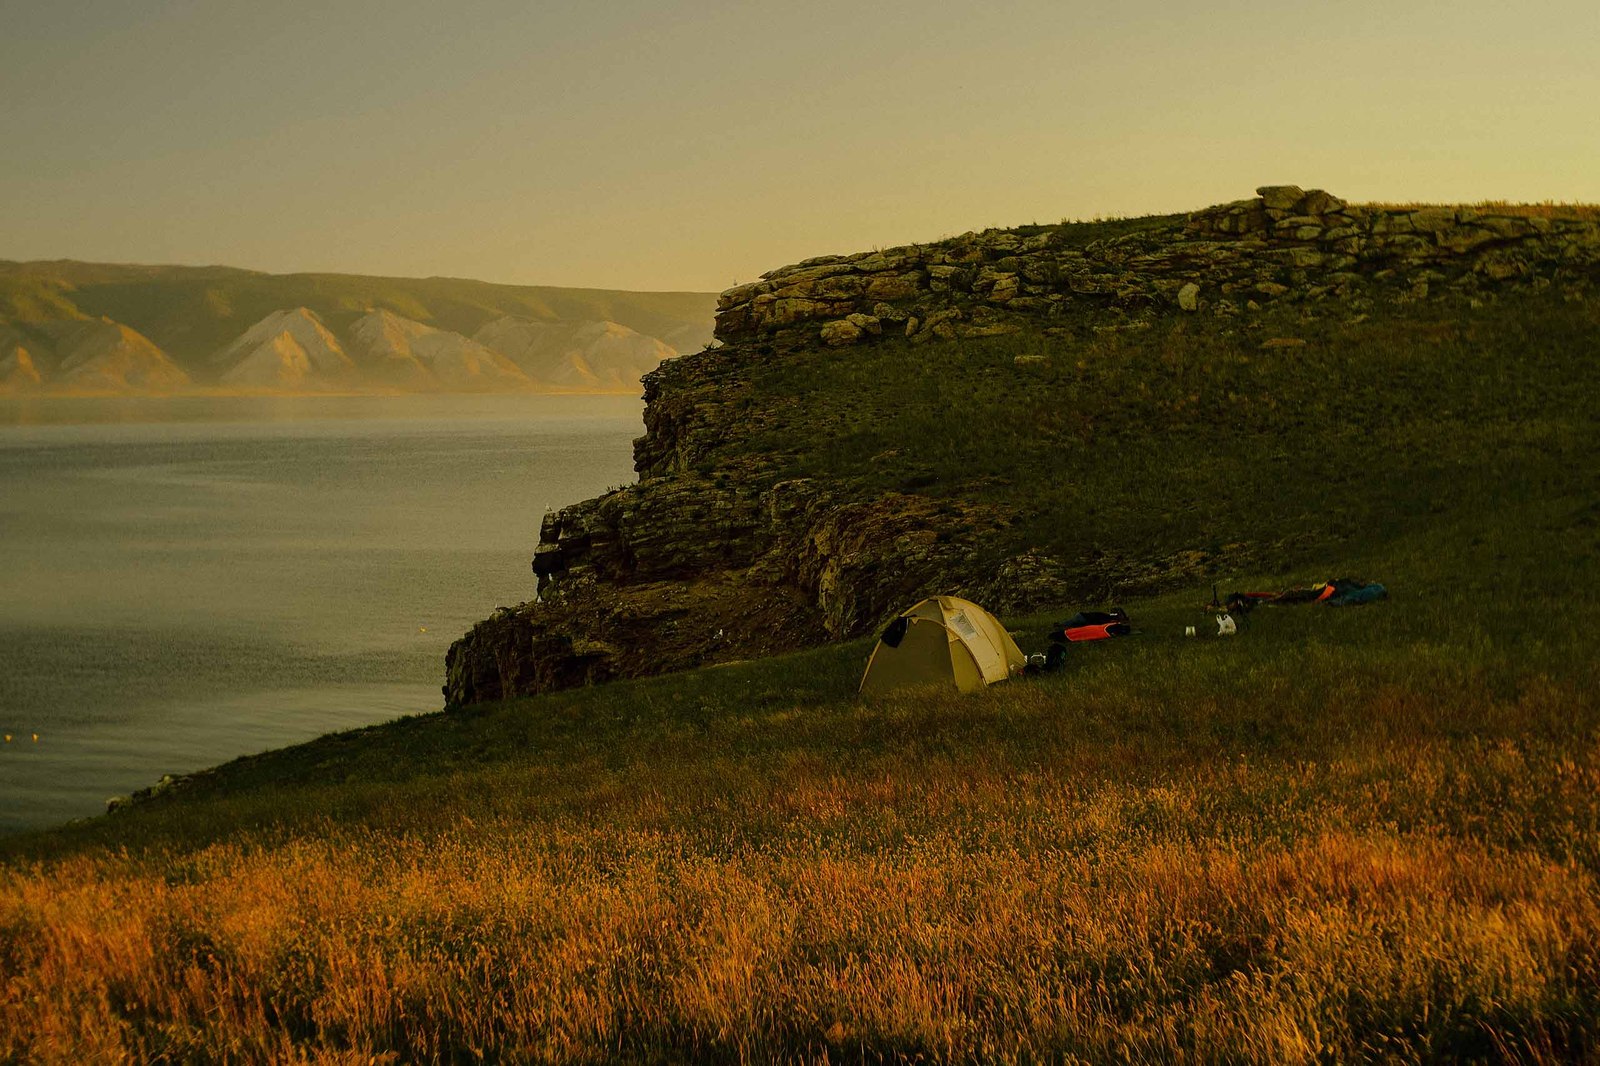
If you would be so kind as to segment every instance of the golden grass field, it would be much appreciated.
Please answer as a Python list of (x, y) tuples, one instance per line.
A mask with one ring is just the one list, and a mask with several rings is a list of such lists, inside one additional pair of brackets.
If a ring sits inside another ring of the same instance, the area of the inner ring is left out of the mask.
[[(622, 756), (581, 735), (547, 738), (564, 756), (451, 771), (396, 786), (321, 786), (295, 798), (292, 816), (258, 821), (272, 799), (248, 792), (223, 814), (249, 828), (197, 847), (193, 827), (173, 822), (129, 851), (84, 851), (21, 863), (0, 875), (1, 1057), (8, 1061), (865, 1061), (1231, 1061), (1458, 1060), (1561, 1062), (1594, 1055), (1600, 992), (1600, 744), (1594, 688), (1537, 675), (1515, 681), (1457, 661), (1442, 647), (1420, 673), (1369, 662), (1351, 675), (1328, 647), (1296, 648), (1287, 636), (1250, 666), (1250, 691), (1226, 698), (1211, 684), (1239, 668), (1215, 641), (1150, 681), (1163, 649), (1106, 650), (1077, 677), (1014, 685), (974, 698), (916, 695), (872, 705), (814, 706), (763, 686), (758, 666), (720, 670), (696, 693), (664, 679), (627, 687), (642, 750)], [(832, 649), (788, 662), (794, 676), (854, 669)], [(511, 704), (484, 719), (491, 731), (529, 716)], [(1304, 720), (1284, 727), (1270, 713), (1288, 699)], [(591, 690), (570, 721), (608, 705)], [(744, 716), (720, 702), (755, 689)]]

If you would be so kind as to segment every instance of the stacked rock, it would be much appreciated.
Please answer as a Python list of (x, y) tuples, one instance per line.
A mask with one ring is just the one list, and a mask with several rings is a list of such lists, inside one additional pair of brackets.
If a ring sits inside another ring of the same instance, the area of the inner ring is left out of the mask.
[(1086, 241), (1069, 225), (971, 233), (929, 244), (810, 259), (724, 292), (718, 302), (716, 335), (725, 342), (759, 339), (843, 347), (897, 334), (919, 341), (1012, 333), (1071, 310), (1106, 312), (1123, 319), (1173, 311), (1227, 315), (1257, 310), (1268, 303), (1365, 294), (1409, 300), (1515, 284), (1590, 286), (1600, 271), (1600, 222), (1579, 212), (1521, 213), (1464, 207), (1391, 207), (1352, 205), (1327, 191), (1290, 185), (1260, 186), (1256, 196), (1180, 216), (1137, 221), (1120, 234)]

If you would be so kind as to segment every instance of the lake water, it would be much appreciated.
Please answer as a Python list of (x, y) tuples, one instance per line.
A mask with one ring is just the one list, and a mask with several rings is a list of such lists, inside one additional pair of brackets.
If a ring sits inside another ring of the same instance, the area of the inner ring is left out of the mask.
[(0, 746), (0, 832), (37, 827), (103, 811), (106, 798), (152, 784), (163, 772), (186, 772), (336, 730), (439, 709), (447, 644), (498, 605), (519, 604), (535, 595), (530, 562), (543, 512), (633, 481), (630, 441), (642, 431), (639, 400), (607, 397), (0, 400), (0, 728), (12, 738)]

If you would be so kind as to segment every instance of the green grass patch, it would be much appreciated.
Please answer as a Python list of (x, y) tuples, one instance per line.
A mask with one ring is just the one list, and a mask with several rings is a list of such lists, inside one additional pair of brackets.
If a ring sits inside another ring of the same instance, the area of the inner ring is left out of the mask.
[[(1419, 304), (1364, 321), (1277, 315), (1246, 323), (1178, 318), (1127, 332), (1036, 334), (916, 346), (899, 340), (859, 349), (774, 356), (753, 368), (749, 401), (762, 415), (738, 446), (747, 456), (777, 457), (778, 474), (850, 481), (863, 487), (992, 501), (1013, 508), (1022, 521), (995, 546), (997, 556), (1034, 547), (1054, 556), (1104, 599), (1196, 578), (1162, 565), (1178, 552), (1202, 553), (1214, 571), (1273, 570), (1340, 555), (1425, 527), (1441, 514), (1469, 514), (1541, 499), (1552, 491), (1551, 478), (1590, 493), (1600, 488), (1592, 373), (1600, 313), (1594, 305), (1551, 298), (1508, 301), (1462, 319), (1461, 309)], [(1261, 348), (1272, 337), (1304, 339), (1305, 347)]]

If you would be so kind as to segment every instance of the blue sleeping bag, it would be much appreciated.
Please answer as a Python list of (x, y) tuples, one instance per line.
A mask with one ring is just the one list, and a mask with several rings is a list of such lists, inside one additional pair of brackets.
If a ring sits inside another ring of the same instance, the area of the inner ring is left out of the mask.
[(1387, 594), (1386, 587), (1379, 582), (1345, 588), (1341, 587), (1336, 594), (1325, 601), (1326, 605), (1332, 607), (1355, 606), (1367, 604), (1386, 598)]

